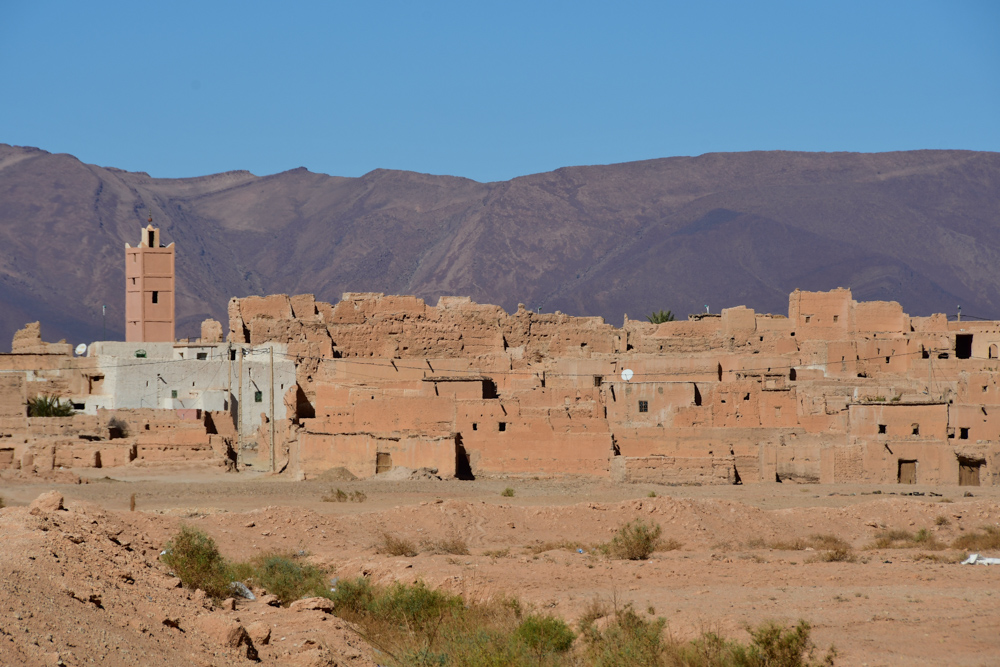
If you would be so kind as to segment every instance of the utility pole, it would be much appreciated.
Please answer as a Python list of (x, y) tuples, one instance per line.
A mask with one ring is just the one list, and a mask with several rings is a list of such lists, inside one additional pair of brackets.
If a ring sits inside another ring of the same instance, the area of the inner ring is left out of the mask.
[(957, 320), (960, 324), (961, 320), (961, 305), (958, 305), (957, 308)]
[(270, 423), (270, 469), (272, 473), (275, 471), (275, 460), (276, 462), (275, 449), (276, 445), (275, 440), (274, 405), (274, 365), (273, 367), (274, 356), (273, 341), (269, 348), (269, 374), (270, 388), (269, 386), (270, 399), (269, 403), (270, 415), (269, 419)]
[(238, 462), (242, 454), (242, 415), (244, 407), (243, 402), (243, 369), (244, 349), (241, 344), (239, 348), (238, 381), (238, 394), (237, 417), (237, 454)]

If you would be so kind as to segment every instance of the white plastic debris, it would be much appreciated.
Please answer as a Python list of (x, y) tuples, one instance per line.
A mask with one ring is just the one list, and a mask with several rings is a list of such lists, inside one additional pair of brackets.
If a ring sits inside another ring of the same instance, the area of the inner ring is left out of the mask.
[(978, 554), (970, 554), (968, 558), (960, 564), (972, 564), (995, 565), (1000, 565), (1000, 558), (982, 557)]
[(230, 583), (230, 588), (233, 592), (242, 597), (251, 601), (256, 599), (255, 596), (250, 589), (241, 582), (235, 581)]

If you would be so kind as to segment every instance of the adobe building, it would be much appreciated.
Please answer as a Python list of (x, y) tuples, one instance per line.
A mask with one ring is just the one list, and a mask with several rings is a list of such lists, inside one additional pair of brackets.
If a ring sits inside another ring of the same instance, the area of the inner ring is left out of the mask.
[[(1000, 322), (951, 322), (943, 315), (911, 317), (895, 302), (855, 302), (849, 289), (790, 294), (788, 315), (760, 314), (742, 306), (662, 324), (626, 320), (621, 328), (595, 318), (505, 310), (464, 298), (442, 297), (434, 307), (415, 297), (349, 292), (335, 305), (316, 301), (311, 295), (232, 298), (226, 343), (219, 322), (207, 321), (197, 341), (95, 343), (84, 357), (74, 357), (68, 345), (42, 343), (37, 323), (16, 334), (12, 355), (0, 355), (0, 468), (40, 470), (57, 466), (156, 465), (164, 461), (282, 471), (307, 478), (341, 466), (364, 478), (402, 466), (435, 468), (444, 477), (590, 474), (620, 481), (682, 485), (758, 483), (842, 483), (984, 485), (1000, 484)], [(57, 419), (27, 417), (24, 402), (41, 393), (70, 399), (81, 414)]]
[(444, 476), (590, 474), (624, 481), (675, 484), (721, 484), (767, 482), (995, 484), (1000, 460), (1000, 377), (995, 349), (1000, 342), (999, 323), (950, 322), (942, 315), (910, 317), (894, 302), (856, 302), (848, 289), (827, 292), (792, 292), (787, 316), (758, 314), (744, 306), (664, 324), (628, 321), (619, 329), (598, 319), (534, 313), (521, 307), (514, 314), (459, 298), (442, 298), (435, 307), (413, 297), (349, 293), (336, 305), (317, 302), (309, 295), (237, 298), (230, 302), (230, 341), (253, 345), (282, 342), (297, 363), (297, 417), (280, 429), (291, 466), (308, 477), (341, 465), (364, 477), (398, 466), (437, 468)]
[(126, 342), (173, 342), (175, 333), (175, 312), (174, 305), (175, 283), (175, 245), (163, 246), (160, 242), (160, 230), (153, 227), (151, 223), (142, 230), (140, 244), (134, 248), (126, 242)]

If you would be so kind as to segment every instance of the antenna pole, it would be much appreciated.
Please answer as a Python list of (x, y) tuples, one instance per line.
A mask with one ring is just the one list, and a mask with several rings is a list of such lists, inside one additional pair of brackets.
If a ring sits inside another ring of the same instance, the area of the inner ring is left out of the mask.
[(102, 340), (106, 340), (106, 305), (102, 305)]
[(961, 305), (958, 305), (957, 310), (957, 321), (960, 322), (961, 322)]

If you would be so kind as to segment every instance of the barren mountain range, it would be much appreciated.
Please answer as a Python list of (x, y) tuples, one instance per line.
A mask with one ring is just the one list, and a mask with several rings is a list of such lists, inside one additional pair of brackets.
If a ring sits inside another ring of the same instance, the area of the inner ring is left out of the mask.
[(439, 295), (468, 295), (478, 302), (604, 317), (616, 324), (663, 308), (680, 315), (743, 304), (765, 312), (785, 313), (790, 290), (851, 287), (857, 300), (897, 299), (910, 314), (953, 313), (959, 303), (965, 315), (1000, 319), (1000, 152), (920, 151), (873, 154), (769, 152), (711, 154), (599, 166), (571, 167), (494, 183), (400, 171), (376, 170), (358, 178), (335, 177), (297, 169), (261, 178), (243, 170), (187, 179), (167, 179), (86, 164), (71, 156), (0, 143), (0, 348), (27, 321), (42, 320), (44, 338), (88, 342), (102, 338), (101, 306), (107, 304), (107, 339), (121, 339), (124, 331), (124, 243), (136, 244), (149, 216), (163, 231), (164, 241), (177, 243), (177, 336), (197, 336), (199, 321), (210, 316), (224, 321), (229, 297), (273, 293), (313, 293), (321, 300), (336, 301), (345, 290), (416, 294), (434, 303)]

